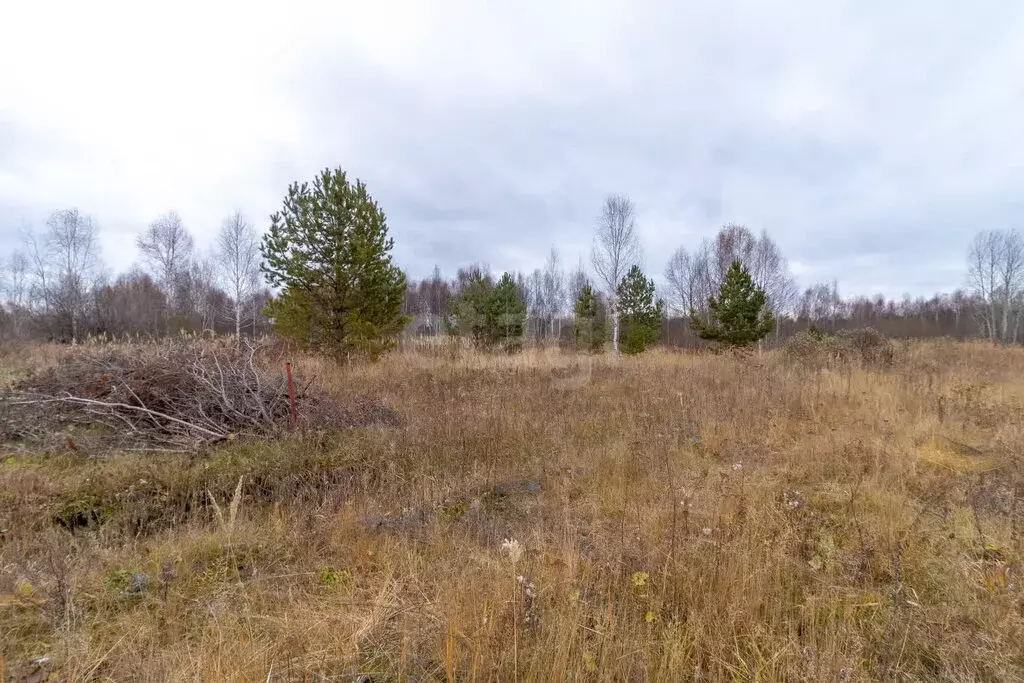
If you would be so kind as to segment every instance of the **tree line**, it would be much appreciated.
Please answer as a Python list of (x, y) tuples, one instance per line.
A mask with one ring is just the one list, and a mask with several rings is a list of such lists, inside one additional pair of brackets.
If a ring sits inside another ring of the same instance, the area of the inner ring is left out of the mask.
[(224, 220), (213, 249), (201, 255), (180, 217), (172, 211), (157, 218), (137, 235), (138, 262), (128, 272), (112, 278), (100, 259), (97, 222), (75, 209), (53, 212), (42, 231), (25, 231), (21, 247), (4, 259), (0, 334), (5, 338), (81, 339), (89, 335), (156, 337), (186, 331), (261, 335), (273, 330), (309, 346), (343, 354), (358, 352), (376, 356), (393, 345), (400, 333), (463, 335), (482, 347), (516, 350), (527, 340), (555, 340), (585, 349), (637, 353), (658, 342), (677, 345), (775, 343), (812, 324), (824, 331), (870, 325), (891, 336), (982, 337), (998, 343), (1020, 343), (1024, 310), (1024, 241), (1016, 229), (981, 232), (968, 252), (968, 288), (926, 298), (840, 297), (836, 283), (819, 283), (800, 291), (779, 246), (764, 232), (758, 235), (741, 225), (729, 224), (691, 249), (680, 247), (667, 259), (661, 288), (643, 271), (635, 205), (626, 195), (607, 196), (597, 217), (589, 263), (580, 262), (567, 271), (556, 247), (533, 273), (507, 272), (496, 277), (485, 264), (469, 264), (447, 280), (436, 266), (431, 277), (413, 282), (393, 263), (385, 213), (362, 184), (339, 169), (326, 169), (310, 183), (293, 183), (262, 237), (244, 216), (236, 212)]
[[(772, 314), (775, 324), (763, 342), (772, 345), (811, 325), (828, 332), (872, 326), (887, 336), (902, 338), (950, 337), (960, 339), (979, 338), (1006, 344), (1024, 343), (1024, 239), (1016, 229), (981, 231), (968, 249), (967, 286), (926, 297), (842, 296), (836, 281), (815, 283), (801, 290), (778, 246), (765, 231), (758, 235), (743, 226), (729, 223), (691, 249), (680, 247), (667, 260), (660, 294), (665, 304), (659, 341), (670, 345), (697, 348), (708, 343), (701, 335), (701, 324), (711, 320), (710, 300), (720, 295), (725, 278), (736, 260), (747, 269), (752, 282), (765, 293), (764, 309)], [(557, 249), (552, 248), (543, 269), (511, 275), (526, 305), (525, 336), (536, 340), (553, 339), (569, 341), (582, 287), (591, 285), (598, 301), (594, 309), (606, 315), (610, 301), (609, 270), (622, 272), (623, 267), (607, 257), (607, 244), (622, 245), (617, 251), (631, 268), (639, 258), (639, 242), (628, 238), (636, 232), (631, 201), (617, 195), (607, 199), (596, 228), (593, 272), (580, 263), (566, 273)], [(473, 271), (487, 270), (486, 266), (476, 265), (458, 271), (454, 279), (445, 279), (437, 267), (430, 277), (410, 283), (403, 310), (413, 318), (412, 329), (420, 334), (441, 334), (452, 303), (460, 298)]]
[(197, 253), (193, 237), (177, 213), (170, 211), (154, 220), (136, 236), (137, 262), (129, 271), (112, 277), (101, 256), (98, 224), (93, 217), (74, 208), (52, 212), (42, 230), (28, 229), (21, 236), (21, 245), (3, 260), (2, 279), (3, 304), (0, 308), (0, 337), (7, 339), (39, 338), (60, 341), (82, 340), (91, 336), (153, 338), (184, 332), (203, 332), (265, 335), (271, 328), (263, 312), (272, 294), (260, 275), (259, 237), (253, 225), (238, 211), (225, 219), (210, 253)]

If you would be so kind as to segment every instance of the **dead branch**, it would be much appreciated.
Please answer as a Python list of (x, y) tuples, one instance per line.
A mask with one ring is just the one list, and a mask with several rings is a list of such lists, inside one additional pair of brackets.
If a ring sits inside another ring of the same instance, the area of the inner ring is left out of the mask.
[(51, 397), (32, 400), (13, 401), (9, 405), (30, 405), (56, 402), (78, 404), (93, 406), (100, 406), (110, 409), (119, 409), (136, 411), (155, 418), (160, 418), (207, 435), (216, 439), (226, 438), (227, 434), (206, 429), (196, 424), (153, 410), (148, 409), (143, 406), (138, 406), (117, 402), (109, 402), (67, 395), (60, 397)]

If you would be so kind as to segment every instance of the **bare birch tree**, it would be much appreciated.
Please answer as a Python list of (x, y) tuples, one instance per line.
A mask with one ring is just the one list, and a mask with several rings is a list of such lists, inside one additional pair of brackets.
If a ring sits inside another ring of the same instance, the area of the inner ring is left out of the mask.
[(968, 280), (975, 294), (980, 298), (984, 305), (979, 311), (980, 322), (990, 341), (994, 342), (998, 341), (997, 316), (998, 305), (996, 295), (999, 283), (999, 267), (1002, 243), (1001, 233), (994, 231), (985, 231), (977, 234), (971, 245), (968, 257)]
[(16, 250), (9, 255), (4, 264), (3, 281), (3, 295), (9, 305), (20, 308), (26, 306), (29, 289), (29, 278), (30, 262), (25, 253), (20, 250)]
[(255, 229), (240, 212), (235, 212), (223, 222), (216, 245), (216, 261), (221, 281), (232, 299), (236, 339), (241, 337), (243, 309), (247, 299), (259, 286), (259, 267), (260, 263), (259, 242)]
[(44, 312), (55, 314), (59, 323), (63, 328), (62, 333), (69, 333), (72, 340), (79, 338), (89, 292), (101, 265), (98, 237), (98, 227), (92, 218), (73, 208), (53, 212), (47, 221), (47, 231), (41, 236), (31, 231), (25, 232), (25, 242), (34, 281), (30, 289), (30, 298), (42, 302)]
[(177, 213), (173, 211), (169, 211), (149, 225), (137, 238), (136, 244), (142, 258), (159, 284), (163, 289), (168, 300), (167, 319), (179, 304), (176, 297), (180, 278), (187, 274), (194, 249), (194, 241)]
[(592, 252), (592, 265), (606, 292), (612, 319), (612, 352), (618, 354), (620, 318), (617, 302), (616, 288), (631, 266), (638, 265), (641, 255), (641, 249), (636, 229), (635, 206), (627, 196), (615, 194), (606, 198), (597, 226)]
[(968, 254), (968, 280), (974, 292), (983, 303), (978, 312), (981, 324), (990, 340), (1011, 343), (1016, 336), (1022, 309), (1020, 301), (1024, 292), (1024, 239), (1016, 229), (1002, 231), (983, 231), (975, 237)]
[(48, 314), (50, 310), (50, 285), (51, 265), (44, 238), (40, 237), (32, 228), (25, 228), (22, 237), (29, 261), (30, 279), (28, 290), (28, 304), (30, 308), (39, 309)]
[(1007, 344), (1016, 342), (1017, 326), (1022, 312), (1021, 301), (1024, 288), (1024, 239), (1019, 231), (1013, 229), (1004, 231), (1003, 246), (1003, 255), (1001, 271), (1002, 324), (1003, 340)]
[(671, 256), (666, 267), (665, 276), (668, 287), (668, 303), (674, 310), (683, 315), (689, 315), (691, 311), (701, 310), (705, 305), (710, 294), (709, 289), (705, 282), (706, 259), (701, 259), (697, 251), (693, 256), (683, 247), (679, 247)]
[(185, 320), (193, 320), (203, 331), (215, 329), (217, 319), (222, 317), (224, 311), (227, 307), (227, 297), (216, 286), (217, 273), (214, 257), (208, 254), (204, 254), (190, 261), (188, 271), (177, 278), (178, 288), (176, 296), (179, 302), (179, 314)]
[(560, 256), (557, 248), (551, 247), (543, 274), (543, 289), (549, 328), (548, 332), (551, 337), (558, 338), (561, 332), (560, 323), (565, 307), (565, 277), (560, 265)]
[(768, 307), (778, 316), (788, 312), (795, 305), (798, 294), (796, 282), (789, 269), (788, 263), (777, 244), (769, 237), (766, 231), (762, 231), (760, 237), (755, 241), (753, 252), (750, 256), (750, 271), (754, 280), (766, 293)]
[(543, 272), (539, 269), (535, 269), (531, 275), (524, 281), (523, 298), (527, 305), (528, 318), (527, 323), (527, 328), (533, 327), (533, 335), (537, 340), (542, 337), (548, 308), (543, 285)]
[(4, 262), (2, 286), (3, 294), (13, 333), (16, 338), (20, 338), (23, 331), (23, 325), (29, 313), (27, 308), (29, 289), (30, 262), (25, 253), (16, 249)]

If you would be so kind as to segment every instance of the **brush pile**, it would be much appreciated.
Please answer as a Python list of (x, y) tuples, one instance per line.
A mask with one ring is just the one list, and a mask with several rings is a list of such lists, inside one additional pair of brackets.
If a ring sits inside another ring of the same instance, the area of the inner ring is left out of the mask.
[[(187, 450), (243, 435), (267, 435), (288, 426), (291, 414), (286, 376), (276, 363), (267, 362), (268, 345), (252, 342), (235, 343), (190, 343), (86, 349), (63, 358), (57, 365), (21, 380), (0, 404), (0, 436), (10, 440), (46, 441), (45, 435), (69, 430), (104, 436), (123, 448), (161, 447)], [(308, 385), (295, 387), (297, 407), (305, 414), (318, 411), (318, 402), (307, 395)], [(68, 444), (74, 449), (72, 436), (66, 436)]]

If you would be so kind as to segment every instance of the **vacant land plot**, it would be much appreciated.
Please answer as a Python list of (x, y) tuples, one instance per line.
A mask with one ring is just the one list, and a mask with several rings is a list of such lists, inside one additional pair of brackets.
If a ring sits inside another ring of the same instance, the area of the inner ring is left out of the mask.
[[(94, 404), (59, 415), (56, 404), (11, 405), (31, 390), (30, 371), (51, 397), (60, 393), (44, 369), (81, 350), (46, 347), (12, 350), (4, 361), (3, 383), (24, 388), (1, 407), (6, 441), (0, 469), (0, 643), (6, 676), (82, 680), (354, 680), (609, 680), (1008, 681), (1024, 679), (1024, 462), (1024, 351), (977, 344), (931, 343), (897, 347), (893, 353), (860, 357), (800, 348), (745, 358), (653, 352), (638, 358), (585, 357), (550, 350), (499, 358), (449, 351), (394, 354), (378, 364), (341, 367), (311, 358), (293, 358), (302, 406), (319, 406), (293, 430), (274, 385), (270, 418), (217, 423), (217, 438), (198, 438), (176, 422), (170, 439), (146, 439), (147, 421), (124, 418), (132, 439), (119, 442), (118, 412)], [(281, 354), (253, 360), (267, 376), (281, 377)], [(47, 407), (45, 430), (26, 423), (26, 410)], [(102, 402), (114, 390), (98, 388), (85, 397)], [(240, 405), (227, 390), (218, 401)], [(82, 408), (98, 409), (92, 426)], [(104, 380), (118, 377), (112, 360)], [(118, 401), (132, 403), (120, 384)]]

